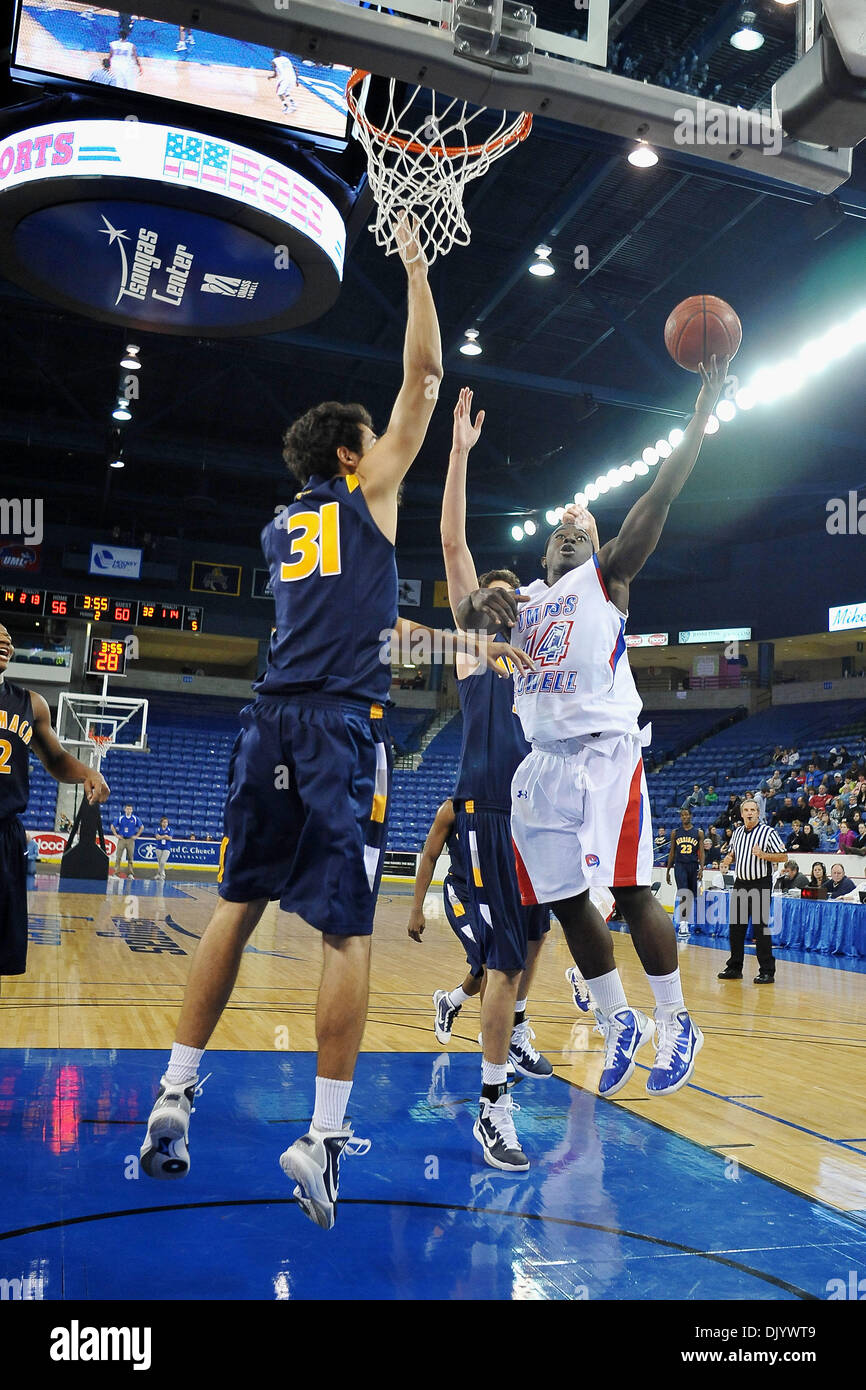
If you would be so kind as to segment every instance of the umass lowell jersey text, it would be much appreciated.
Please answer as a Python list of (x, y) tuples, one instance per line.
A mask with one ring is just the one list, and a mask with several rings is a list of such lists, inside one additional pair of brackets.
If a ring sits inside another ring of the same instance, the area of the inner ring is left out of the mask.
[(461, 800), (473, 799), (479, 806), (511, 812), (511, 784), (514, 772), (530, 750), (515, 712), (513, 679), (504, 680), (488, 668), (479, 674), (468, 676), (458, 681), (458, 692), (463, 715), (462, 745), (454, 798)]
[(33, 715), (29, 691), (5, 679), (0, 684), (0, 821), (25, 812), (29, 794), (28, 750), (32, 737)]
[(262, 542), (275, 598), (276, 632), (272, 635), (267, 670), (252, 688), (262, 696), (314, 692), (373, 702), (386, 702), (391, 684), (391, 663), (380, 660), (384, 632), (390, 633), (397, 617), (397, 574), (394, 548), (372, 520), (359, 481), (352, 475), (324, 481), (314, 475), (292, 504), (262, 531)]

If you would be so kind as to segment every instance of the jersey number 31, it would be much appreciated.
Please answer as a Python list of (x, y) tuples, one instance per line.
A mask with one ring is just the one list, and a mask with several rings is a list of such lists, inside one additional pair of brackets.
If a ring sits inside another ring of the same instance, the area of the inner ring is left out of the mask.
[(281, 563), (280, 579), (286, 583), (307, 578), (317, 569), (323, 577), (338, 575), (341, 571), (339, 515), (339, 503), (331, 502), (323, 505), (319, 510), (296, 513), (291, 518), (287, 528), (287, 536), (291, 543), (290, 561)]

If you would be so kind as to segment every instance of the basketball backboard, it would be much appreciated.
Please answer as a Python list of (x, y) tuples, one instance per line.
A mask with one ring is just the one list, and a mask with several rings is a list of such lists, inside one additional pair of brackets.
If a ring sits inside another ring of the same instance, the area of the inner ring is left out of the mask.
[[(666, 8), (662, 34), (670, 50), (666, 62), (653, 60), (647, 69), (608, 62), (627, 15), (658, 28), (652, 0), (628, 0), (614, 8), (608, 0), (539, 0), (524, 6), (504, 0), (400, 0), (387, 8), (360, 0), (211, 0), (206, 14), (209, 28), (250, 42), (271, 44), (308, 62), (349, 65), (487, 107), (542, 116), (612, 138), (644, 142), (676, 154), (681, 160), (725, 166), (739, 175), (824, 193), (835, 192), (850, 176), (853, 155), (849, 149), (824, 148), (787, 137), (756, 109), (750, 122), (741, 108), (716, 101), (712, 78), (706, 100), (691, 68), (721, 53), (736, 53), (727, 41), (740, 13), (738, 5), (720, 5), (696, 34), (693, 20), (676, 27), (677, 11)], [(187, 0), (149, 0), (148, 9), (155, 17), (183, 25), (196, 24), (198, 15)], [(781, 63), (794, 60), (792, 20), (782, 45)], [(704, 136), (708, 105), (712, 107), (713, 131)], [(683, 55), (695, 61), (681, 73)], [(762, 24), (783, 22), (762, 14)]]
[(127, 752), (147, 752), (147, 724), (148, 702), (146, 698), (64, 692), (60, 693), (57, 716), (57, 731), (60, 742), (82, 760), (92, 766), (99, 766), (107, 753), (114, 747)]

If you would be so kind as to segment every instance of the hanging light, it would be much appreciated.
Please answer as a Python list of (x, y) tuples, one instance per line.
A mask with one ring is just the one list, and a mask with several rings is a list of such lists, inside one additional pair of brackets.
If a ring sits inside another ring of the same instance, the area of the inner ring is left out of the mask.
[(511, 529), (511, 536), (516, 541), (522, 541), (524, 538), (524, 529), (519, 525), (514, 525)]
[(736, 414), (736, 406), (732, 400), (724, 399), (718, 402), (715, 413), (720, 421), (727, 422), (733, 420)]
[(123, 399), (119, 399), (111, 415), (115, 420), (126, 421), (133, 418), (128, 403)]
[(660, 439), (656, 442), (655, 449), (661, 460), (669, 457), (673, 450), (671, 443), (665, 439)]
[(764, 36), (753, 27), (756, 19), (755, 11), (745, 10), (741, 13), (739, 22), (741, 27), (730, 36), (730, 44), (741, 51), (750, 52), (755, 51), (764, 45)]
[(559, 518), (555, 509), (548, 509), (545, 514), (545, 519), (548, 525), (553, 526), (557, 524)]
[(479, 334), (478, 329), (470, 329), (465, 332), (465, 340), (461, 345), (459, 349), (460, 353), (467, 356), (471, 356), (480, 355), (483, 350), (477, 341)]
[(555, 267), (550, 263), (549, 258), (551, 255), (551, 248), (545, 244), (541, 244), (535, 248), (534, 254), (538, 258), (529, 266), (529, 272), (535, 276), (540, 277), (547, 277), (555, 274)]
[(581, 508), (586, 508), (588, 499), (585, 492), (577, 491), (574, 496), (574, 504)]
[(535, 535), (537, 530), (536, 522), (531, 518), (527, 518), (523, 524), (523, 529), (526, 535), (531, 536)]
[(712, 435), (719, 431), (720, 425), (719, 420), (715, 414), (711, 414), (708, 418), (705, 427), (704, 433), (707, 435)]
[(109, 465), (111, 469), (123, 469), (125, 465), (123, 460), (121, 457), (117, 457)]
[(133, 371), (140, 370), (141, 363), (138, 357), (140, 350), (139, 346), (132, 344), (128, 344), (125, 350), (125, 354), (120, 363), (120, 367)]
[(628, 155), (628, 161), (633, 167), (642, 168), (649, 168), (655, 166), (659, 161), (659, 157), (655, 150), (644, 141), (640, 141)]

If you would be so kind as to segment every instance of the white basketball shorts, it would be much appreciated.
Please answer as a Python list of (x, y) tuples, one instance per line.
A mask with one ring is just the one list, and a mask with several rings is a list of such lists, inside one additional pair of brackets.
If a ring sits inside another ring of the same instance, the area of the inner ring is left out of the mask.
[(611, 888), (651, 884), (653, 865), (652, 825), (641, 749), (649, 740), (648, 728), (639, 734), (615, 735), (565, 740), (553, 744), (535, 745), (516, 771), (512, 784), (512, 831), (522, 899), (525, 904), (557, 902), (595, 887)]

